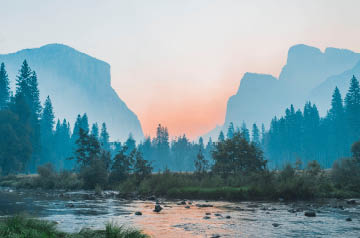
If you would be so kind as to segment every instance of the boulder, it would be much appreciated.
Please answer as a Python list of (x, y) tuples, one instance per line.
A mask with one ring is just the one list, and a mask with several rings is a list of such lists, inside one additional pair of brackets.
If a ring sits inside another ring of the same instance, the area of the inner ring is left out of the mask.
[(356, 205), (357, 201), (356, 203), (356, 200), (352, 199), (348, 200), (345, 202), (350, 205)]
[(316, 215), (315, 211), (305, 211), (304, 215), (308, 217), (316, 217)]
[(186, 209), (190, 209), (190, 206), (185, 206)]
[(206, 207), (213, 207), (213, 205), (209, 204), (196, 204), (197, 207), (205, 208)]
[(154, 210), (152, 211), (159, 213), (163, 208), (158, 204), (156, 204)]
[(136, 210), (135, 215), (141, 216), (142, 214), (142, 212), (138, 211), (137, 212)]
[(206, 220), (211, 218), (208, 216), (204, 216), (203, 219), (207, 219)]
[(349, 217), (345, 219), (347, 220), (346, 221), (350, 222), (351, 221), (353, 220)]
[(282, 224), (277, 223), (273, 223), (272, 226), (274, 227), (278, 227)]
[(231, 216), (228, 215), (224, 218), (228, 219), (231, 219)]

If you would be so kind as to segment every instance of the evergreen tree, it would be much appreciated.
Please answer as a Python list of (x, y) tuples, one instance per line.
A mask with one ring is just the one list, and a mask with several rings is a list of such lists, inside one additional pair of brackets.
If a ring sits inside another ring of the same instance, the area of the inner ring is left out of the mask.
[(9, 101), (10, 97), (10, 92), (9, 81), (7, 73), (5, 69), (5, 64), (3, 63), (1, 63), (0, 70), (0, 110), (6, 107)]
[(261, 130), (261, 144), (264, 148), (265, 144), (265, 137), (266, 133), (264, 123), (262, 123)]
[[(30, 118), (30, 123), (32, 131), (31, 134), (32, 149), (33, 151), (32, 155), (32, 159), (29, 165), (29, 172), (36, 172), (36, 164), (40, 157), (41, 146), (40, 145), (40, 122), (41, 106), (39, 97), (39, 93), (37, 81), (37, 77), (36, 73), (32, 71), (25, 59), (18, 74), (16, 84), (17, 88), (16, 89), (15, 102), (14, 107), (21, 107), (16, 109), (20, 118)], [(29, 110), (29, 114), (25, 115)], [(27, 107), (27, 109), (24, 108)]]
[(212, 156), (215, 162), (213, 169), (214, 172), (219, 174), (224, 177), (226, 177), (232, 174), (234, 175), (245, 174), (252, 172), (257, 172), (262, 171), (265, 169), (267, 161), (264, 160), (262, 151), (256, 146), (248, 142), (241, 133), (235, 133), (233, 137), (224, 141), (220, 141), (216, 143), (214, 151), (212, 152)]
[(329, 159), (328, 163), (325, 167), (330, 167), (334, 160), (347, 154), (348, 148), (348, 136), (345, 135), (347, 129), (345, 125), (345, 118), (343, 101), (340, 92), (338, 88), (336, 87), (332, 96), (331, 104), (331, 108), (328, 112), (323, 124), (324, 129), (323, 129), (322, 133), (327, 133), (327, 142), (323, 144), (323, 149), (330, 153), (326, 153)]
[(134, 154), (135, 159), (134, 160), (134, 166), (133, 171), (135, 176), (138, 181), (141, 181), (150, 175), (151, 175), (152, 170), (152, 166), (151, 165), (148, 161), (144, 159), (141, 152), (137, 150), (136, 150)]
[(167, 127), (163, 127), (160, 123), (157, 128), (157, 131), (156, 136), (153, 140), (154, 151), (154, 155), (157, 159), (158, 164), (153, 165), (157, 168), (160, 169), (167, 167), (169, 162), (170, 153), (169, 136)]
[(204, 138), (200, 137), (198, 142), (199, 148), (199, 150), (200, 148), (203, 152), (205, 148), (204, 145), (203, 139)]
[(212, 162), (212, 158), (211, 154), (214, 148), (214, 144), (211, 137), (210, 137), (206, 146), (204, 156), (205, 154), (205, 158), (209, 161), (209, 167)]
[(93, 123), (92, 125), (91, 134), (93, 136), (97, 139), (99, 139), (99, 128), (97, 123)]
[(350, 86), (345, 98), (345, 110), (348, 124), (349, 128), (349, 133), (350, 141), (353, 142), (359, 139), (360, 135), (360, 89), (358, 80), (353, 76), (350, 83)]
[(218, 137), (218, 141), (224, 141), (225, 139), (225, 137), (223, 131), (220, 131), (220, 133)]
[(49, 96), (48, 96), (45, 101), (44, 105), (44, 109), (43, 109), (40, 122), (41, 136), (41, 163), (43, 163), (50, 162), (55, 163), (55, 159), (54, 136), (53, 131), (55, 122), (54, 120), (55, 118), (51, 101)]
[(116, 155), (114, 158), (114, 162), (111, 168), (110, 178), (109, 179), (112, 183), (117, 182), (124, 180), (128, 177), (132, 170), (132, 166), (134, 163), (133, 158), (133, 154), (127, 155), (126, 156), (126, 151), (127, 149), (125, 145)]
[(75, 144), (75, 143), (79, 137), (80, 130), (81, 126), (81, 117), (79, 113), (75, 122), (73, 131), (71, 139), (72, 143)]
[(74, 154), (75, 156), (71, 159), (76, 159), (77, 162), (81, 169), (82, 168), (91, 165), (92, 161), (97, 159), (101, 156), (100, 155), (101, 150), (100, 145), (96, 138), (90, 135), (82, 128), (80, 128), (79, 133), (79, 137), (77, 141), (76, 142), (77, 147)]
[(109, 135), (107, 131), (107, 128), (105, 123), (102, 123), (101, 131), (100, 136), (100, 143), (102, 148), (107, 151), (111, 151), (110, 150)]
[(44, 135), (44, 138), (50, 138), (48, 137), (52, 136), (55, 122), (54, 120), (55, 118), (53, 110), (53, 107), (49, 96), (45, 99), (44, 108), (42, 112), (41, 121), (41, 132), (43, 137)]
[(227, 138), (231, 139), (233, 136), (235, 132), (235, 131), (234, 127), (233, 122), (230, 122), (227, 133)]
[(246, 126), (245, 122), (243, 122), (241, 128), (241, 133), (244, 138), (249, 142), (250, 142), (250, 135), (249, 131)]
[(258, 128), (256, 124), (254, 122), (252, 130), (252, 142), (259, 146), (260, 144), (260, 133)]
[(125, 155), (130, 155), (136, 148), (136, 142), (133, 138), (132, 134), (130, 133), (128, 138), (125, 143), (125, 147), (127, 148), (125, 153), (127, 154)]
[(194, 162), (195, 172), (199, 175), (201, 175), (205, 173), (209, 168), (209, 163), (205, 158), (201, 149), (199, 149), (199, 150), (196, 157), (195, 164)]
[(81, 124), (80, 124), (82, 129), (87, 133), (89, 133), (89, 127), (88, 118), (86, 113), (84, 113), (81, 119)]

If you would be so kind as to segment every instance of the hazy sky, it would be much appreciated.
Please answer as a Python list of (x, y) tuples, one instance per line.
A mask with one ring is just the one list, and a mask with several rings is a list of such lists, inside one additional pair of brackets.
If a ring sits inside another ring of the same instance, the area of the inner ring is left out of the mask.
[(110, 63), (113, 87), (130, 108), (138, 115), (145, 133), (153, 135), (157, 124), (161, 123), (168, 126), (171, 135), (186, 134), (193, 138), (208, 131), (224, 121), (227, 99), (236, 92), (242, 75), (246, 72), (268, 73), (278, 76), (282, 67), (285, 63), (288, 48), (294, 44), (303, 43), (323, 48), (330, 46), (360, 51), (360, 1), (333, 0), (284, 0), (280, 1), (261, 0), (255, 1), (207, 0), (179, 1), (133, 0), (124, 1), (114, 0), (75, 0), (42, 0), (1, 0), (0, 17), (0, 53), (9, 53), (25, 48), (37, 47), (50, 43), (62, 43)]

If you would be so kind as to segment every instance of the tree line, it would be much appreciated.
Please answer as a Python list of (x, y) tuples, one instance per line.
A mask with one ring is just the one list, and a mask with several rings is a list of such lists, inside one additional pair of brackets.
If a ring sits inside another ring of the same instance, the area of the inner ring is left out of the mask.
[[(254, 123), (249, 130), (245, 123), (235, 128), (234, 124), (230, 122), (226, 135), (221, 131), (215, 144), (211, 139), (205, 144), (201, 136), (197, 142), (192, 141), (183, 135), (170, 139), (167, 127), (158, 124), (155, 137), (148, 137), (137, 143), (130, 133), (126, 142), (110, 141), (110, 137), (105, 123), (89, 125), (89, 121), (86, 113), (77, 117), (72, 130), (69, 122), (65, 119), (56, 121), (53, 107), (49, 95), (41, 105), (36, 72), (31, 69), (25, 59), (16, 78), (16, 88), (14, 94), (10, 89), (10, 82), (3, 62), (0, 68), (0, 166), (2, 174), (16, 173), (20, 172), (35, 173), (38, 165), (51, 163), (56, 170), (82, 170), (92, 163), (85, 164), (76, 159), (79, 147), (86, 140), (98, 149), (91, 156), (104, 162), (105, 170), (109, 172), (121, 152), (130, 162), (127, 170), (130, 174), (135, 165), (131, 162), (141, 157), (145, 161), (145, 165), (151, 167), (153, 171), (206, 171), (212, 169), (220, 171), (233, 169), (234, 164), (229, 163), (235, 159), (223, 160), (229, 147), (228, 143), (234, 138), (242, 140), (240, 148), (252, 154), (253, 158), (265, 158), (269, 167), (278, 168), (289, 162), (294, 164), (302, 162), (306, 165), (309, 161), (317, 160), (322, 167), (329, 168), (336, 159), (350, 155), (350, 147), (360, 136), (360, 89), (358, 80), (353, 76), (344, 101), (341, 95), (339, 89), (335, 88), (332, 98), (331, 107), (326, 116), (321, 118), (316, 106), (310, 102), (306, 103), (303, 110), (296, 110), (292, 105), (285, 111), (285, 115), (280, 118), (275, 117), (271, 122), (270, 128), (267, 132), (262, 124), (261, 129)], [(259, 162), (258, 167), (265, 166)]]
[(287, 163), (294, 163), (302, 161), (306, 164), (312, 160), (318, 161), (323, 168), (330, 168), (337, 159), (350, 156), (350, 149), (352, 144), (360, 139), (360, 91), (359, 82), (354, 75), (350, 82), (349, 88), (343, 101), (340, 91), (337, 87), (334, 90), (331, 101), (331, 106), (325, 117), (320, 117), (316, 105), (309, 102), (306, 103), (303, 110), (295, 110), (292, 104), (285, 112), (285, 115), (280, 118), (274, 117), (271, 122), (270, 129), (264, 135), (262, 146), (269, 161), (271, 161), (271, 167), (278, 168)]

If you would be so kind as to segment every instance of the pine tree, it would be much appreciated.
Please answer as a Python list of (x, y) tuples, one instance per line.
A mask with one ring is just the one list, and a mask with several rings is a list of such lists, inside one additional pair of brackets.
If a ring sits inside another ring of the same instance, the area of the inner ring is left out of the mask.
[(252, 130), (252, 142), (259, 146), (260, 144), (260, 132), (256, 124), (254, 122)]
[(35, 72), (31, 70), (25, 59), (18, 74), (16, 83), (17, 89), (16, 87), (15, 102), (15, 107), (22, 107), (16, 109), (20, 118), (29, 118), (32, 131), (31, 136), (32, 147), (33, 151), (32, 155), (32, 159), (30, 163), (29, 170), (31, 172), (36, 172), (36, 164), (39, 160), (41, 148), (40, 141), (40, 125), (41, 105), (39, 97), (39, 93), (37, 81), (37, 76)]
[(1, 63), (0, 70), (0, 110), (6, 107), (9, 101), (10, 97), (10, 92), (9, 81), (7, 73), (5, 69), (5, 64), (3, 63)]
[(332, 120), (336, 121), (339, 120), (343, 120), (344, 109), (343, 102), (339, 89), (336, 87), (333, 93), (332, 98), (331, 105), (331, 109), (329, 110), (328, 117)]
[(232, 138), (235, 132), (235, 131), (234, 127), (233, 122), (230, 122), (227, 133), (227, 138), (230, 139)]
[(205, 148), (204, 145), (203, 138), (201, 137), (200, 136), (198, 143), (199, 147), (203, 152)]
[(93, 123), (92, 125), (91, 134), (93, 136), (97, 139), (99, 139), (99, 128), (97, 123)]
[[(45, 99), (44, 108), (42, 112), (41, 121), (41, 134), (44, 138), (48, 139), (51, 135), (52, 137), (55, 122), (54, 120), (55, 118), (53, 110), (53, 107), (49, 96)], [(57, 122), (60, 123), (60, 121)]]
[(241, 128), (241, 133), (244, 138), (249, 142), (250, 142), (250, 135), (249, 131), (246, 126), (245, 122), (243, 122)]
[(136, 178), (139, 182), (141, 181), (150, 175), (151, 175), (152, 170), (152, 166), (151, 165), (148, 161), (144, 159), (142, 154), (140, 151), (136, 150), (136, 151), (134, 154), (135, 159), (134, 160), (134, 166), (133, 171)]
[(136, 142), (133, 138), (132, 134), (130, 133), (128, 138), (125, 143), (125, 147), (128, 149), (125, 151), (126, 155), (130, 155), (136, 148)]
[[(55, 118), (51, 101), (49, 96), (48, 96), (45, 101), (40, 121), (40, 125), (41, 139), (40, 138), (41, 146), (41, 163), (51, 162), (51, 163), (55, 164), (55, 150), (54, 145), (55, 141), (54, 137), (54, 133), (53, 131), (55, 122), (54, 119)], [(60, 123), (59, 120), (58, 123)]]
[(263, 148), (265, 145), (265, 137), (266, 133), (264, 123), (262, 123), (261, 130), (261, 144)]
[(109, 135), (107, 131), (107, 128), (105, 123), (102, 123), (101, 131), (100, 136), (100, 143), (102, 148), (107, 151), (111, 151), (110, 150)]
[(223, 131), (220, 131), (220, 133), (218, 137), (218, 141), (224, 141), (225, 139), (225, 137)]
[(333, 93), (331, 103), (331, 107), (327, 114), (323, 124), (324, 129), (322, 133), (327, 132), (328, 134), (328, 142), (323, 144), (323, 150), (327, 151), (328, 163), (326, 167), (332, 166), (331, 165), (335, 159), (345, 156), (348, 149), (348, 139), (345, 135), (346, 130), (344, 112), (344, 107), (342, 98), (339, 89), (336, 87)]
[(209, 168), (209, 163), (205, 158), (201, 149), (200, 148), (197, 154), (196, 159), (194, 163), (195, 168), (195, 172), (199, 175), (201, 175), (205, 173)]
[(86, 113), (84, 113), (81, 119), (81, 128), (87, 133), (89, 133), (89, 128), (88, 117)]
[(31, 98), (31, 107), (35, 117), (35, 120), (38, 120), (40, 117), (42, 108), (41, 106), (40, 97), (40, 93), (38, 88), (37, 75), (35, 71), (33, 71), (30, 77), (29, 85)]
[(30, 78), (32, 74), (32, 72), (26, 60), (24, 60), (16, 80), (16, 94), (17, 96), (22, 95), (27, 99), (29, 98), (27, 98), (30, 94)]
[(72, 144), (76, 144), (75, 143), (79, 137), (79, 134), (81, 126), (81, 117), (79, 113), (75, 122), (73, 132), (71, 138)]
[(350, 86), (347, 94), (345, 98), (345, 108), (346, 116), (348, 123), (349, 127), (349, 131), (350, 141), (351, 143), (359, 139), (360, 135), (360, 89), (358, 80), (357, 80), (354, 75), (351, 80)]

